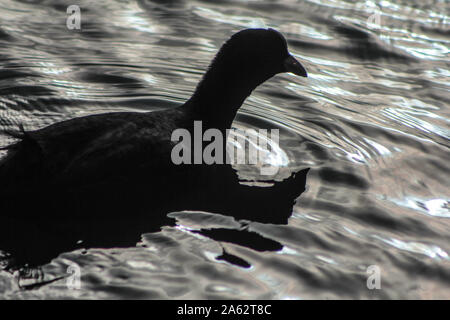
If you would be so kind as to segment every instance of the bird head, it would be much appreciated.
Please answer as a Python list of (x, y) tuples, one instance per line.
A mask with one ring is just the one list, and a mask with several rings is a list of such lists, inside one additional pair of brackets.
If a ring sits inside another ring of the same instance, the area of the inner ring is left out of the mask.
[(298, 76), (307, 77), (307, 73), (304, 67), (289, 53), (286, 39), (281, 33), (273, 29), (245, 29), (234, 34), (221, 48), (210, 68), (221, 66), (225, 74), (229, 71), (239, 74), (244, 78), (248, 77), (257, 80), (258, 84), (279, 73), (290, 72)]

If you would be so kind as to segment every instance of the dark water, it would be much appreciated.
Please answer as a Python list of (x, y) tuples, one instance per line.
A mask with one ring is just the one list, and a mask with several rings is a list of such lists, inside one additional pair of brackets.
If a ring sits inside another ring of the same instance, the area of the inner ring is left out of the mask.
[[(249, 299), (398, 298), (450, 298), (450, 212), (449, 208), (450, 132), (450, 6), (448, 2), (435, 0), (354, 2), (341, 0), (219, 1), (22, 1), (2, 0), (0, 6), (0, 129), (12, 129), (23, 123), (26, 129), (35, 129), (67, 118), (108, 111), (143, 111), (178, 105), (188, 98), (221, 43), (238, 30), (249, 27), (274, 27), (288, 38), (290, 50), (306, 67), (310, 78), (303, 79), (289, 74), (278, 75), (257, 89), (242, 107), (234, 123), (235, 128), (258, 128), (268, 124), (280, 128), (280, 153), (271, 162), (280, 166), (279, 178), (285, 178), (290, 171), (310, 167), (306, 191), (298, 200), (287, 226), (251, 222), (248, 229), (278, 244), (282, 248), (262, 251), (233, 243), (225, 237), (217, 241), (193, 231), (200, 228), (237, 228), (238, 224), (230, 217), (208, 214), (176, 213), (177, 227), (163, 227), (160, 232), (143, 234), (141, 242), (133, 248), (93, 249), (63, 253), (41, 268), (46, 280), (67, 275), (68, 266), (75, 264), (80, 267), (81, 289), (68, 289), (65, 278), (32, 290), (19, 290), (17, 278), (5, 271), (0, 271), (0, 291), (3, 298), (245, 298)], [(81, 7), (81, 30), (68, 30), (66, 8), (74, 3)], [(369, 290), (367, 267), (379, 266), (382, 288)], [(248, 263), (244, 265), (215, 259), (224, 251)], [(255, 167), (239, 166), (241, 177), (258, 178)], [(0, 136), (0, 146), (10, 142), (5, 136)]]

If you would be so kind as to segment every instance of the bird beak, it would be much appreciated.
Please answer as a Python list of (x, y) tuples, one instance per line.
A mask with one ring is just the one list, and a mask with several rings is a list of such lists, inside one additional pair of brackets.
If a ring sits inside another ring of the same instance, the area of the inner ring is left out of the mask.
[(307, 73), (303, 66), (291, 55), (290, 55), (284, 61), (285, 72), (290, 72), (296, 75), (300, 76), (307, 77)]

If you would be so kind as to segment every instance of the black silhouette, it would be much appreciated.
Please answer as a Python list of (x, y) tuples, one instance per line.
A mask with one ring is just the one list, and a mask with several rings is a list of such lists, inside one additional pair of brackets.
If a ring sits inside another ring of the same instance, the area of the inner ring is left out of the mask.
[[(291, 214), (294, 201), (305, 189), (307, 169), (297, 172), (283, 182), (276, 182), (270, 187), (254, 187), (240, 184), (235, 172), (229, 164), (174, 165), (171, 159), (171, 152), (175, 143), (171, 141), (171, 133), (178, 128), (184, 128), (193, 133), (193, 121), (202, 121), (203, 129), (218, 128), (226, 140), (226, 129), (230, 128), (237, 111), (244, 101), (257, 86), (278, 73), (289, 72), (306, 77), (306, 70), (288, 53), (286, 39), (274, 29), (246, 29), (234, 35), (223, 45), (191, 98), (185, 104), (173, 109), (144, 113), (123, 112), (94, 115), (65, 121), (34, 131), (8, 132), (20, 141), (7, 147), (8, 153), (0, 162), (0, 204), (2, 227), (0, 234), (0, 250), (11, 253), (15, 265), (42, 265), (59, 253), (79, 247), (91, 247), (134, 246), (142, 233), (157, 231), (163, 225), (174, 224), (166, 213), (179, 210), (199, 210), (230, 215), (238, 219), (285, 224)], [(243, 243), (247, 240), (256, 241), (254, 236), (242, 231), (236, 234), (234, 242)], [(214, 239), (214, 232), (203, 232)]]

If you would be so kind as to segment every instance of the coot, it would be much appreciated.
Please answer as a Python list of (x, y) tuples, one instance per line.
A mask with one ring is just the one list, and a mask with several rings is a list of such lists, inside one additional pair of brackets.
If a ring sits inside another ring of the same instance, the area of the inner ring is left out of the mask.
[(224, 140), (239, 107), (257, 86), (278, 73), (289, 72), (306, 77), (306, 71), (288, 52), (286, 40), (280, 33), (272, 29), (247, 29), (234, 34), (220, 49), (191, 98), (180, 107), (147, 113), (121, 112), (94, 115), (63, 121), (35, 131), (8, 132), (20, 141), (6, 147), (8, 153), (0, 162), (0, 216), (3, 228), (0, 233), (0, 249), (13, 254), (16, 265), (41, 265), (59, 253), (79, 247), (114, 247), (135, 245), (139, 234), (158, 230), (163, 225), (174, 224), (166, 213), (181, 210), (198, 210), (230, 215), (236, 218), (268, 223), (287, 223), (295, 200), (305, 189), (307, 169), (294, 173), (286, 180), (273, 183), (272, 187), (255, 187), (241, 184), (231, 165), (175, 165), (170, 156), (175, 143), (170, 139), (174, 129), (184, 128), (193, 133), (195, 121), (202, 121), (203, 130), (214, 128), (222, 131)]
[[(225, 130), (230, 128), (236, 113), (244, 101), (257, 86), (278, 73), (289, 72), (305, 77), (307, 73), (301, 64), (288, 52), (287, 43), (282, 34), (273, 29), (247, 29), (234, 34), (221, 48), (189, 100), (181, 106), (166, 110), (145, 113), (129, 112), (120, 112), (91, 115), (57, 123), (35, 131), (8, 132), (21, 140), (7, 147), (8, 153), (0, 163), (0, 196), (40, 192), (48, 187), (56, 191), (89, 188), (105, 188), (115, 182), (127, 180), (131, 174), (145, 176), (151, 181), (156, 174), (176, 172), (170, 157), (174, 144), (171, 140), (171, 133), (178, 128), (185, 128), (192, 133), (194, 121), (202, 121), (203, 130), (210, 128), (217, 128), (226, 135)], [(155, 179), (155, 183), (161, 183), (160, 179)]]

